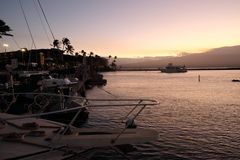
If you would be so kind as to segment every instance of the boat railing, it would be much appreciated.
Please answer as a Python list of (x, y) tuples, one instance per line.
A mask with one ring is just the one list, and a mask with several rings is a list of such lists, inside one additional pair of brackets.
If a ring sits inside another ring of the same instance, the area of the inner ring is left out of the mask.
[[(126, 106), (133, 107), (129, 114), (131, 113), (138, 107), (158, 105), (159, 103), (157, 100), (141, 98), (120, 98), (102, 99), (98, 99), (86, 98), (79, 96), (75, 96), (60, 94), (39, 92), (39, 93), (34, 92), (14, 93), (8, 93), (4, 92), (6, 93), (0, 93), (0, 100), (3, 104), (4, 102), (6, 97), (8, 97), (8, 99), (6, 103), (9, 105), (8, 108), (11, 107), (12, 104), (17, 101), (18, 97), (21, 95), (28, 96), (32, 96), (33, 102), (35, 104), (44, 106), (50, 103), (46, 101), (50, 101), (53, 97), (58, 98), (61, 104), (62, 105), (61, 110), (47, 113), (39, 113), (35, 115), (45, 115), (63, 112), (77, 110), (84, 107), (92, 107), (90, 108), (97, 107), (115, 107)], [(74, 107), (68, 108), (64, 106), (67, 98), (71, 100), (70, 101), (74, 100), (74, 101), (78, 102), (79, 106), (78, 107)], [(35, 114), (32, 114), (33, 118)], [(44, 101), (46, 102), (40, 102), (42, 101), (40, 100)]]
[(37, 118), (43, 116), (71, 111), (76, 111), (72, 118), (68, 124), (63, 124), (63, 129), (58, 131), (60, 136), (57, 141), (59, 141), (64, 134), (70, 129), (78, 116), (83, 109), (87, 107), (92, 107), (90, 108), (99, 107), (118, 107), (123, 106), (127, 107), (132, 107), (130, 111), (122, 118), (122, 122), (125, 122), (125, 126), (113, 140), (112, 138), (112, 144), (114, 144), (125, 131), (128, 128), (132, 128), (136, 127), (133, 125), (135, 125), (134, 121), (137, 117), (143, 110), (146, 106), (152, 106), (160, 104), (157, 100), (140, 98), (138, 99), (128, 99), (126, 98), (122, 99), (118, 98), (110, 99), (89, 99), (78, 96), (61, 95), (57, 94), (49, 93), (34, 93), (30, 92), (28, 93), (14, 93), (14, 96), (10, 93), (4, 93), (0, 94), (1, 98), (3, 96), (11, 96), (15, 97), (12, 99), (14, 99), (19, 95), (34, 95), (35, 97), (40, 95), (44, 95), (49, 97), (54, 96), (65, 98), (71, 98), (75, 100), (79, 100), (82, 102), (79, 106), (70, 108), (65, 108), (61, 110), (31, 114), (17, 116), (4, 119), (6, 121), (19, 119), (30, 118)]

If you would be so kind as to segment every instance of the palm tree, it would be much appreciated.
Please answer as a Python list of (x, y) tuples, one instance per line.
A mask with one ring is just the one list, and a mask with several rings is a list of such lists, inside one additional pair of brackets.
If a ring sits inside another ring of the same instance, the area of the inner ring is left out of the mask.
[(114, 56), (113, 64), (114, 63), (116, 65), (117, 56)]
[(63, 49), (66, 49), (68, 45), (70, 45), (71, 44), (69, 39), (68, 38), (64, 38), (62, 39)]
[(90, 52), (89, 57), (91, 57), (95, 54), (93, 52)]
[(67, 53), (69, 53), (73, 55), (74, 51), (74, 49), (72, 45), (68, 44), (65, 48)]
[(84, 57), (86, 54), (87, 53), (83, 50), (81, 50), (81, 52), (83, 55)]
[(110, 64), (110, 61), (112, 57), (110, 54), (108, 57), (108, 64)]
[(53, 41), (53, 47), (59, 49), (60, 49), (60, 41), (56, 39)]
[[(117, 56), (114, 56), (114, 57), (111, 63), (109, 62), (111, 64), (109, 66), (111, 70), (116, 70), (117, 66), (116, 63)], [(109, 55), (109, 60), (110, 62), (110, 60), (112, 57), (113, 56)]]
[(67, 38), (63, 38), (62, 41), (63, 47), (63, 51), (65, 49), (66, 52), (72, 54), (73, 56), (74, 50), (74, 49), (70, 42), (71, 41)]
[(6, 24), (3, 20), (0, 20), (0, 38), (2, 38), (2, 36), (14, 36), (6, 32), (12, 31), (12, 29), (7, 25)]

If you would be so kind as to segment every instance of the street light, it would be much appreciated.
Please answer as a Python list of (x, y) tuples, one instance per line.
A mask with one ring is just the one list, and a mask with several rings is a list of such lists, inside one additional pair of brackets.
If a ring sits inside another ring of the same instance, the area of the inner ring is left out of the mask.
[(24, 52), (26, 51), (26, 48), (21, 48), (21, 51)]
[(6, 55), (7, 48), (9, 45), (4, 43), (3, 46), (5, 49), (4, 58), (6, 63), (7, 60)]
[(27, 50), (27, 48), (21, 48), (20, 51), (21, 49), (22, 57), (22, 61), (23, 65), (25, 65), (24, 56), (24, 52), (28, 51)]
[(5, 46), (5, 52), (6, 54), (6, 50), (9, 45), (4, 43), (3, 46), (4, 48)]

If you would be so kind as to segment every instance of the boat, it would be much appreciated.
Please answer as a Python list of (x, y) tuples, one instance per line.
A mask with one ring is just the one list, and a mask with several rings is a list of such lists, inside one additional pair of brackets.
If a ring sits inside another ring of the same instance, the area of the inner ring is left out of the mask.
[[(19, 72), (8, 75), (15, 78), (7, 78), (13, 80), (6, 83), (5, 81), (4, 89), (1, 90), (0, 99), (0, 112), (19, 115), (24, 114), (28, 114), (41, 113), (60, 110), (82, 106), (84, 102), (84, 100), (79, 93), (80, 90), (83, 84), (76, 79), (62, 78), (53, 78), (50, 76), (48, 71), (19, 71)], [(76, 112), (75, 110), (66, 112), (61, 112), (57, 114), (41, 117), (51, 120), (63, 123), (68, 123), (71, 118)], [(76, 122), (76, 125), (80, 125), (87, 121), (89, 113), (86, 107), (79, 115), (75, 122)]]
[(105, 79), (103, 79), (103, 75), (98, 73), (94, 73), (96, 74), (90, 78), (86, 81), (86, 85), (90, 86), (88, 85), (96, 86), (94, 85), (100, 86), (104, 85), (104, 87), (107, 83), (107, 80)]
[(240, 82), (240, 79), (233, 79), (232, 82)]
[(62, 78), (55, 78), (50, 75), (48, 71), (18, 71), (15, 76), (17, 80), (22, 85), (21, 90), (22, 91), (32, 91), (41, 89), (41, 91), (55, 93), (59, 92), (59, 89), (63, 90), (66, 95), (68, 95), (70, 90), (70, 89), (74, 89), (75, 92), (79, 92), (79, 91), (83, 86), (83, 82), (79, 80), (76, 78), (70, 78), (66, 77)]
[[(78, 111), (72, 118), (70, 124), (64, 124), (39, 118), (35, 118), (45, 114), (55, 114), (54, 112), (28, 115), (22, 115), (22, 116), (3, 113), (0, 113), (0, 159), (36, 159), (34, 160), (43, 159), (64, 159), (68, 158), (92, 148), (99, 147), (114, 147), (119, 145), (144, 143), (157, 140), (158, 134), (155, 130), (140, 128), (130, 128), (127, 126), (120, 128), (78, 128), (72, 126), (78, 113), (83, 107), (74, 108)], [(142, 100), (120, 99), (116, 100), (92, 99), (92, 101), (101, 102), (107, 101), (116, 102), (116, 104), (99, 104), (87, 105), (93, 107), (119, 106), (123, 101), (133, 102), (133, 101), (138, 103), (131, 103), (121, 104), (124, 106), (131, 106), (132, 108), (130, 112), (123, 118), (125, 119), (133, 116), (131, 122), (133, 122), (142, 110), (148, 105), (156, 105), (159, 103), (154, 100)], [(140, 110), (134, 115), (130, 115), (140, 106)]]
[(187, 72), (187, 67), (186, 69), (185, 65), (181, 66), (173, 65), (172, 63), (168, 63), (168, 65), (166, 67), (162, 68), (160, 68), (160, 71), (164, 73), (183, 73)]
[(10, 76), (9, 72), (4, 71), (0, 71), (0, 91), (3, 91), (8, 89), (10, 84), (9, 85)]
[[(16, 93), (18, 92), (10, 93), (6, 93), (6, 92), (0, 94), (0, 112), (4, 113), (15, 114), (13, 115), (33, 114), (40, 113), (55, 112), (55, 114), (45, 114), (40, 117), (42, 118), (62, 123), (66, 123), (66, 124), (70, 122), (72, 116), (76, 114), (77, 110), (71, 110), (72, 107), (73, 108), (79, 107), (83, 107), (83, 108), (76, 119), (74, 125), (78, 126), (81, 125), (87, 121), (89, 114), (88, 108), (83, 106), (87, 103), (84, 99), (83, 97), (77, 96), (64, 95), (64, 94), (60, 92), (59, 94), (54, 93), (34, 92), (28, 92)], [(66, 110), (66, 109), (70, 109), (70, 110)], [(61, 112), (57, 112), (55, 111), (59, 111)]]

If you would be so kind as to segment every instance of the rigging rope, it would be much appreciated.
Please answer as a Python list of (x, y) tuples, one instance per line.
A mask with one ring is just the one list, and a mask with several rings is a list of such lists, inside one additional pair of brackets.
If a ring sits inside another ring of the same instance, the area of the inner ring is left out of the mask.
[(15, 38), (12, 36), (12, 38), (15, 44), (18, 48), (21, 48)]
[(33, 1), (34, 3), (35, 8), (37, 11), (37, 13), (41, 22), (41, 24), (43, 28), (45, 34), (48, 40), (49, 44), (51, 44), (50, 39), (48, 35), (46, 27), (45, 27), (42, 19), (38, 8), (35, 0)]
[(33, 37), (31, 30), (29, 26), (29, 24), (27, 20), (26, 15), (23, 8), (21, 0), (19, 0), (19, 3), (24, 16), (24, 18), (26, 22), (28, 29), (29, 32), (32, 40), (33, 46), (34, 44), (35, 50), (37, 48), (34, 40)]
[(51, 28), (49, 24), (46, 16), (41, 4), (39, 0), (37, 0), (42, 12), (46, 22), (52, 35), (53, 39), (54, 41), (55, 39), (55, 38)]

